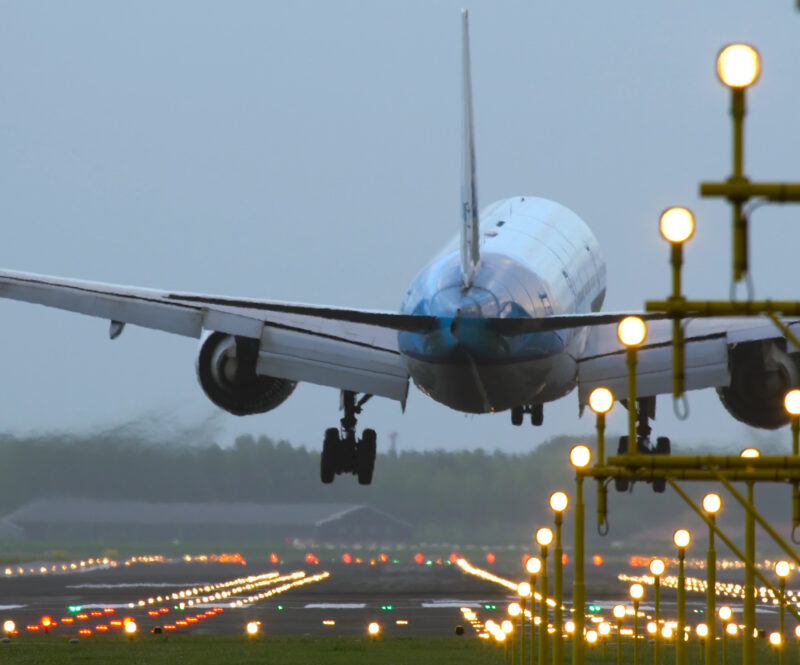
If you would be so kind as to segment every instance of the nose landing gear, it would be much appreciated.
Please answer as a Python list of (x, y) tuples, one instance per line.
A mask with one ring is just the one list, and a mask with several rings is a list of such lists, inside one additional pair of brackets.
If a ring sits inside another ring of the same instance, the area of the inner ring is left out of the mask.
[(362, 410), (363, 405), (370, 399), (371, 395), (365, 395), (356, 402), (356, 393), (349, 391), (342, 391), (342, 407), (345, 413), (340, 422), (341, 428), (330, 428), (326, 430), (324, 439), (320, 465), (320, 475), (322, 483), (331, 484), (336, 474), (349, 473), (357, 475), (359, 485), (371, 485), (375, 461), (377, 436), (374, 429), (365, 429), (359, 440), (356, 434), (357, 416)]

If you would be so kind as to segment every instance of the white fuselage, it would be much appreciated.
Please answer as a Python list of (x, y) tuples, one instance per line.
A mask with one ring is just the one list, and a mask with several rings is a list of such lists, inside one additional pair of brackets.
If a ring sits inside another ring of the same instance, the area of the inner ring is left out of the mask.
[[(562, 397), (574, 388), (576, 380), (576, 359), (586, 339), (587, 328), (507, 335), (481, 328), (481, 318), (531, 317), (540, 318), (554, 315), (587, 313), (600, 310), (605, 293), (606, 269), (598, 243), (588, 226), (573, 212), (554, 201), (533, 197), (512, 197), (489, 205), (480, 215), (480, 263), (471, 287), (463, 288), (458, 237), (416, 276), (402, 306), (402, 313), (434, 315), (444, 321), (438, 330), (424, 333), (399, 333), (399, 345), (416, 386), (433, 399), (461, 411), (477, 413), (498, 411), (522, 405), (539, 404)], [(453, 320), (466, 323), (454, 326)]]

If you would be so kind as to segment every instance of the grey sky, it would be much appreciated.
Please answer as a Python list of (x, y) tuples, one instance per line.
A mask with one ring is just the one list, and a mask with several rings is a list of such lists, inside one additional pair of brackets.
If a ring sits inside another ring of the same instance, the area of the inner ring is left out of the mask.
[[(609, 263), (608, 310), (637, 308), (668, 291), (668, 251), (656, 230), (657, 216), (669, 204), (689, 205), (698, 216), (698, 231), (686, 252), (686, 291), (697, 297), (725, 297), (729, 283), (729, 208), (697, 197), (697, 182), (729, 174), (728, 94), (715, 77), (717, 49), (733, 40), (748, 40), (762, 51), (763, 73), (748, 100), (746, 171), (755, 178), (799, 180), (800, 16), (791, 2), (713, 1), (629, 2), (417, 2), (138, 2), (7, 2), (0, 5), (0, 203), (4, 229), (0, 264), (7, 268), (140, 286), (395, 310), (418, 269), (458, 230), (459, 154), (459, 8), (470, 6), (479, 202), (525, 193), (553, 198), (573, 209), (596, 231)], [(0, 430), (85, 428), (117, 422), (158, 407), (180, 422), (195, 422), (214, 412), (194, 379), (194, 341), (130, 327), (113, 344), (107, 340), (107, 322), (18, 303), (1, 302), (3, 363), (0, 384)], [(375, 399), (360, 422), (385, 434), (397, 430), (401, 447), (499, 447), (522, 451), (554, 433), (591, 431), (591, 418), (578, 420), (575, 395), (545, 410), (545, 428), (511, 428), (508, 415), (469, 417), (438, 406), (413, 389), (405, 416), (394, 403)], [(757, 296), (797, 298), (791, 279), (798, 251), (797, 208), (764, 207), (754, 215), (752, 255)], [(276, 412), (244, 419), (223, 415), (224, 432), (264, 433), (320, 448), (323, 429), (339, 421), (337, 391), (304, 385)], [(692, 419), (677, 424), (668, 397), (659, 401), (659, 431), (679, 440), (742, 441), (748, 431), (726, 415), (713, 392), (691, 395)], [(618, 406), (611, 429), (623, 429), (625, 413)]]

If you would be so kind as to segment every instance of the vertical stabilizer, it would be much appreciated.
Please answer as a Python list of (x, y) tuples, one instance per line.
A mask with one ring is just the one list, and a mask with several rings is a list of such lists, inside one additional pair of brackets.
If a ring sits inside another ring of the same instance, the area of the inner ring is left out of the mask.
[(468, 12), (465, 8), (462, 12), (462, 57), (463, 79), (462, 83), (463, 103), (463, 126), (461, 202), (462, 225), (461, 230), (461, 259), (462, 287), (466, 289), (472, 286), (480, 262), (479, 243), (479, 224), (476, 185), (471, 82), (468, 18)]

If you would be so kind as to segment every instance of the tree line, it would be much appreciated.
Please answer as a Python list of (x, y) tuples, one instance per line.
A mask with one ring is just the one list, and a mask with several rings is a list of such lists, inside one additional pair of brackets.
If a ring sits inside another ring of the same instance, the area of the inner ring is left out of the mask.
[[(525, 453), (477, 450), (380, 453), (372, 486), (360, 486), (352, 476), (338, 476), (332, 486), (319, 483), (319, 452), (262, 436), (241, 435), (229, 447), (213, 443), (193, 444), (156, 441), (122, 430), (80, 436), (50, 435), (0, 435), (0, 513), (5, 514), (36, 499), (66, 497), (163, 502), (206, 501), (284, 503), (327, 502), (368, 504), (415, 525), (419, 537), (432, 542), (461, 542), (479, 539), (491, 542), (518, 542), (529, 539), (535, 527), (553, 522), (546, 501), (550, 493), (560, 488), (573, 495), (575, 475), (568, 463), (568, 450), (580, 439), (564, 435), (553, 438)], [(627, 539), (662, 523), (666, 529), (689, 514), (685, 505), (673, 494), (654, 495), (649, 485), (638, 483), (631, 494), (618, 494), (609, 488), (610, 539)], [(790, 507), (788, 486), (758, 486), (759, 503), (778, 521), (786, 521)], [(595, 483), (586, 481), (587, 521), (592, 531), (595, 506)], [(729, 500), (728, 514), (734, 528), (742, 519)], [(698, 499), (706, 489), (693, 485), (690, 492)], [(569, 533), (570, 518), (564, 520)]]

